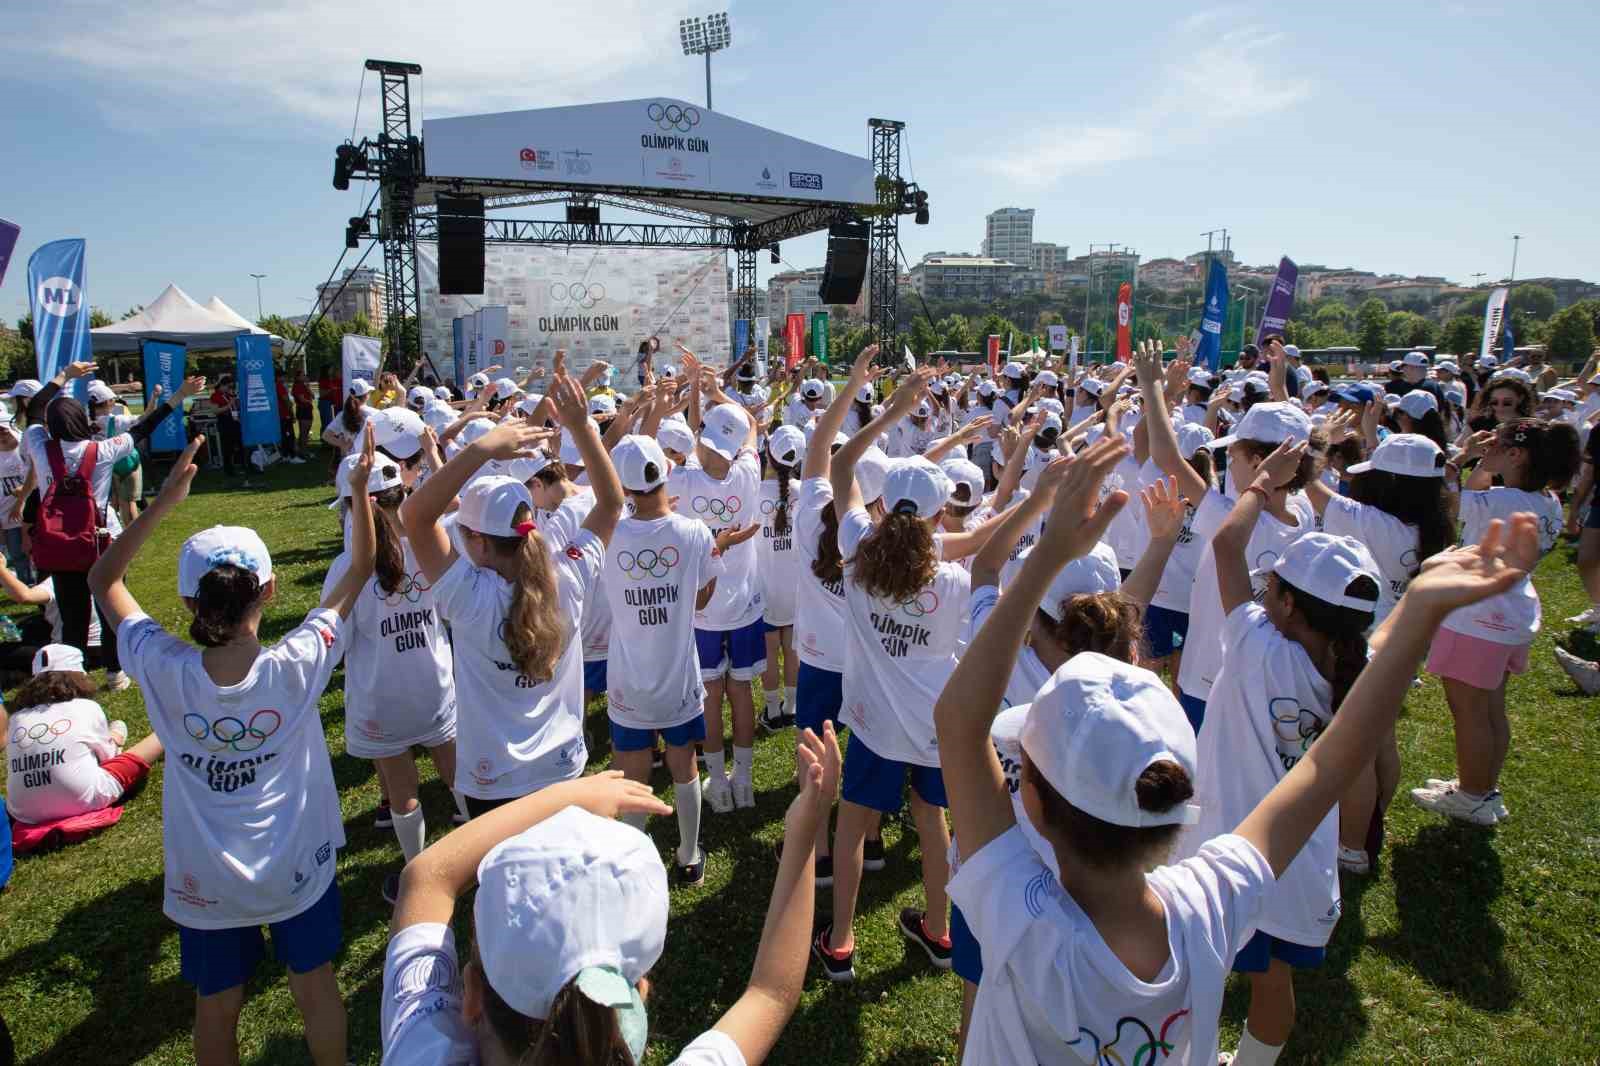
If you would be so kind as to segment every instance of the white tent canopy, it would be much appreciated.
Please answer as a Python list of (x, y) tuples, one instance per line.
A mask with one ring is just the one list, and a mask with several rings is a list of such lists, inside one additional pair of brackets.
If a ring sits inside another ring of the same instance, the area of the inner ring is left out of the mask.
[[(202, 307), (175, 284), (169, 284), (159, 297), (138, 314), (119, 322), (91, 330), (94, 352), (138, 352), (143, 340), (161, 340), (184, 344), (192, 351), (200, 351), (231, 348), (235, 338), (243, 334), (268, 334), (236, 313), (217, 297)], [(273, 345), (281, 345), (281, 339), (273, 335)]]

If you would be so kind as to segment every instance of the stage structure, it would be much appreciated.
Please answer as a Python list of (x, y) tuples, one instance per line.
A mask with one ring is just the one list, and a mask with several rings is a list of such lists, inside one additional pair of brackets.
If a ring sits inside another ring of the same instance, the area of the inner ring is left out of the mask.
[[(402, 323), (421, 319), (416, 243), (439, 240), (441, 226), (480, 223), (477, 215), (440, 214), (439, 197), (483, 197), (486, 212), (529, 206), (565, 205), (564, 219), (509, 219), (486, 213), (481, 219), (485, 243), (734, 250), (734, 316), (756, 318), (756, 254), (840, 222), (870, 219), (869, 305), (873, 339), (884, 345), (886, 359), (896, 330), (898, 227), (901, 214), (927, 221), (927, 193), (899, 176), (901, 122), (871, 118), (872, 158), (855, 157), (677, 100), (662, 98), (426, 120), (419, 131), (411, 112), (411, 79), (422, 75), (419, 64), (368, 59), (366, 69), (379, 75), (382, 105), (381, 133), (336, 149), (334, 187), (347, 188), (352, 177), (379, 181), (378, 211), (348, 221), (346, 247), (373, 239), (383, 244), (389, 348), (403, 373), (423, 354), (415, 348), (420, 331), (404, 332)], [(607, 209), (649, 215), (660, 222), (601, 222)]]

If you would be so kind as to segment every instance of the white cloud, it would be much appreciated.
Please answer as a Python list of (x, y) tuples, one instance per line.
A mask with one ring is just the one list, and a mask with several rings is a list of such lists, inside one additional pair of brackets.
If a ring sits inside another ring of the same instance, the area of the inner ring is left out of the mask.
[(1020, 134), (1006, 133), (998, 142), (1023, 148), (989, 154), (983, 166), (1009, 180), (1035, 187), (1049, 185), (1066, 176), (1140, 160), (1164, 157), (1194, 148), (1240, 122), (1262, 119), (1293, 107), (1311, 93), (1309, 80), (1284, 73), (1295, 68), (1286, 58), (1288, 43), (1285, 35), (1251, 24), (1216, 35), (1207, 33), (1199, 47), (1189, 31), (1220, 22), (1228, 8), (1191, 14), (1177, 37), (1190, 48), (1160, 49), (1161, 54), (1176, 57), (1163, 61), (1130, 109), (1114, 124), (1061, 124)]
[[(365, 58), (418, 61), (425, 71), (421, 100), (430, 116), (538, 107), (659, 93), (660, 75), (681, 61), (676, 25), (679, 14), (689, 12), (689, 1), (603, 0), (570, 4), (500, 0), (452, 5), (406, 0), (289, 0), (268, 5), (236, 0), (153, 0), (137, 3), (82, 0), (18, 8), (0, 45), (0, 54), (14, 70), (32, 63), (60, 73), (63, 66), (92, 82), (110, 115), (145, 126), (211, 125), (285, 133), (298, 125), (349, 132)], [(368, 75), (362, 121), (368, 129), (376, 121), (375, 75)]]

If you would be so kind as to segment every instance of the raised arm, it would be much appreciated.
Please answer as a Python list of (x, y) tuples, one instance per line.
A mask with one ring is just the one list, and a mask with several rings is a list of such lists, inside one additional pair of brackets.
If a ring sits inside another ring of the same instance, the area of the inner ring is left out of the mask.
[(93, 374), (95, 369), (95, 363), (88, 361), (71, 363), (65, 366), (49, 381), (44, 383), (40, 390), (29, 399), (27, 405), (27, 415), (29, 424), (42, 424), (44, 420), (50, 404), (65, 386), (67, 382)]
[(15, 603), (41, 606), (53, 599), (50, 591), (40, 585), (30, 586), (22, 582), (18, 576), (10, 568), (3, 556), (0, 556), (0, 589)]
[(90, 569), (87, 580), (94, 597), (111, 629), (102, 639), (114, 641), (124, 619), (143, 612), (125, 584), (127, 570), (154, 531), (187, 496), (197, 469), (192, 460), (206, 438), (197, 435), (179, 456), (157, 496), (109, 546)]
[(1001, 569), (1027, 530), (1037, 523), (1054, 498), (1057, 487), (1074, 460), (1065, 458), (1052, 461), (1041, 473), (1036, 491), (1006, 512), (977, 553), (971, 568), (971, 584), (973, 588), (992, 586), (998, 587)]
[(1140, 494), (1150, 535), (1149, 543), (1121, 588), (1122, 594), (1142, 608), (1147, 607), (1158, 589), (1167, 563), (1182, 531), (1187, 508), (1176, 487), (1175, 479), (1168, 478), (1157, 481), (1143, 489)]
[(1287, 387), (1287, 355), (1279, 339), (1274, 336), (1266, 346), (1266, 354), (1269, 364), (1269, 391), (1271, 400), (1279, 402), (1288, 402), (1290, 398)]
[(859, 354), (853, 365), (846, 385), (817, 419), (802, 467), (802, 479), (811, 479), (827, 476), (832, 458), (832, 443), (841, 431), (846, 417), (856, 394), (869, 380), (873, 362), (880, 348), (876, 344), (865, 347)]
[(1253, 482), (1241, 492), (1230, 513), (1215, 534), (1212, 543), (1224, 616), (1229, 615), (1240, 605), (1254, 598), (1248, 559), (1248, 544), (1260, 515), (1272, 497), (1291, 481), (1307, 446), (1304, 442), (1284, 441), (1259, 466)]
[(1144, 407), (1143, 422), (1148, 438), (1150, 456), (1165, 475), (1175, 479), (1179, 493), (1193, 504), (1198, 505), (1209, 486), (1181, 454), (1164, 395), (1159, 387), (1160, 375), (1159, 356), (1146, 351), (1141, 351), (1134, 356)]
[(595, 425), (588, 417), (586, 399), (582, 389), (564, 373), (555, 379), (550, 393), (558, 418), (578, 449), (597, 502), (581, 526), (607, 545), (622, 511), (624, 500), (622, 487)]
[[(996, 510), (1002, 510), (1010, 504), (1020, 484), (1028, 452), (1043, 420), (1036, 418), (1031, 420), (1018, 431), (1014, 431), (1014, 440), (991, 498), (991, 506)], [(1005, 439), (1003, 435), (1001, 442), (1003, 448)]]
[(173, 412), (181, 412), (186, 399), (199, 394), (204, 388), (206, 381), (205, 376), (195, 376), (184, 379), (175, 397), (162, 400), (143, 415), (126, 431), (135, 442), (147, 439)]
[[(920, 391), (933, 376), (933, 368), (923, 368), (911, 375), (907, 382), (891, 394), (882, 413), (857, 432), (832, 458), (830, 475), (834, 496), (833, 505), (837, 516), (842, 519), (847, 512), (862, 505), (860, 490), (855, 483), (854, 470), (857, 463), (880, 434), (909, 413), (916, 405)], [(835, 405), (849, 398), (842, 394), (835, 398)]]

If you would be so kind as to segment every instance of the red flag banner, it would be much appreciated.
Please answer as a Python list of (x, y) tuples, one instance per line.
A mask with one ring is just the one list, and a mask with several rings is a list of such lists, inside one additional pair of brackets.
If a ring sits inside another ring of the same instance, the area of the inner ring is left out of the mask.
[(986, 341), (986, 355), (992, 373), (998, 377), (1000, 369), (1001, 338), (997, 335), (988, 335)]
[(1118, 289), (1117, 302), (1116, 358), (1120, 362), (1128, 362), (1131, 352), (1131, 304), (1132, 300), (1131, 285), (1123, 282)]
[(806, 327), (806, 316), (802, 313), (792, 313), (787, 315), (785, 325), (786, 367), (792, 369), (801, 362), (804, 354), (804, 342)]

